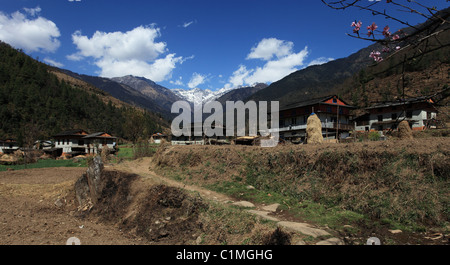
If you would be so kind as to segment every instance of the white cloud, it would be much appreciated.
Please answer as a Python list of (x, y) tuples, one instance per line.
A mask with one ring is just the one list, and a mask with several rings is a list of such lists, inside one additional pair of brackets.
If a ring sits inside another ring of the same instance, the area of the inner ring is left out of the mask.
[(67, 56), (68, 59), (75, 60), (80, 60), (84, 58), (91, 57), (95, 59), (95, 63), (100, 69), (100, 75), (106, 77), (114, 77), (128, 75), (142, 76), (157, 82), (163, 81), (171, 77), (172, 70), (176, 67), (176, 64), (184, 62), (183, 57), (176, 57), (174, 52), (160, 58), (167, 52), (166, 43), (162, 42), (155, 42), (156, 38), (160, 37), (160, 32), (158, 28), (141, 26), (127, 32), (114, 32), (108, 33), (96, 31), (91, 38), (84, 36), (79, 30), (72, 35), (73, 42), (79, 51), (77, 53)]
[(55, 23), (45, 18), (38, 16), (42, 8), (36, 7), (38, 8), (25, 8), (26, 15), (18, 11), (9, 15), (0, 11), (0, 40), (4, 41), (17, 48), (21, 48), (28, 52), (34, 52), (38, 51), (45, 52), (55, 52), (60, 46), (60, 42), (58, 39), (60, 36), (60, 32)]
[(27, 12), (30, 16), (34, 17), (39, 14), (42, 10), (39, 6), (35, 8), (24, 8), (25, 12)]
[(248, 54), (247, 59), (261, 59), (267, 62), (261, 67), (257, 67), (253, 69), (249, 69), (244, 65), (240, 65), (238, 69), (234, 72), (225, 86), (226, 88), (247, 85), (252, 85), (259, 82), (266, 83), (274, 82), (279, 80), (293, 72), (297, 71), (302, 66), (309, 53), (308, 46), (296, 54), (293, 50), (293, 43), (291, 42), (271, 38), (269, 39), (263, 39), (257, 46), (252, 48), (250, 53)]
[(182, 80), (182, 78), (180, 75), (179, 79), (175, 80), (176, 81), (171, 80), (170, 83), (178, 86), (184, 86), (184, 84)]
[(198, 73), (194, 73), (191, 78), (191, 79), (188, 84), (188, 87), (192, 89), (197, 87), (199, 85), (203, 84), (206, 80), (206, 75), (202, 75)]
[(320, 65), (334, 60), (334, 58), (321, 57), (316, 59), (315, 59), (308, 64), (308, 66), (316, 65)]
[(245, 81), (253, 70), (247, 70), (246, 66), (242, 65), (240, 65), (238, 69), (238, 70), (235, 71), (229, 79), (229, 83), (225, 85), (225, 88), (231, 88), (238, 87), (244, 85)]
[(43, 61), (50, 65), (60, 68), (64, 67), (64, 65), (63, 64), (56, 61), (47, 57), (46, 59), (45, 57)]
[(291, 42), (280, 40), (273, 38), (267, 38), (269, 39), (264, 39), (259, 42), (257, 46), (252, 48), (250, 53), (247, 57), (247, 59), (262, 59), (266, 61), (272, 59), (274, 55), (278, 58), (281, 58), (288, 55), (292, 53), (292, 51), (294, 44)]
[(260, 82), (264, 83), (277, 81), (288, 75), (300, 69), (296, 66), (302, 66), (306, 57), (308, 56), (308, 50), (306, 46), (303, 50), (298, 53), (293, 53), (281, 58), (277, 60), (268, 61), (263, 67), (257, 67), (255, 71), (251, 75), (244, 80), (248, 84), (252, 84)]
[(194, 21), (189, 21), (191, 22), (185, 22), (182, 26), (183, 28), (187, 28), (188, 27), (194, 23)]

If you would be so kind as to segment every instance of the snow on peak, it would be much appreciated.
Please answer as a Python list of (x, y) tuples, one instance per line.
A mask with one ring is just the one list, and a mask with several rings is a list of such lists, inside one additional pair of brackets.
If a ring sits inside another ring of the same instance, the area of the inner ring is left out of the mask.
[(183, 99), (189, 102), (196, 104), (205, 104), (209, 102), (213, 101), (230, 91), (234, 89), (235, 88), (223, 88), (216, 91), (212, 91), (208, 89), (207, 89), (194, 88), (189, 90), (181, 89), (172, 89), (172, 93), (173, 92)]

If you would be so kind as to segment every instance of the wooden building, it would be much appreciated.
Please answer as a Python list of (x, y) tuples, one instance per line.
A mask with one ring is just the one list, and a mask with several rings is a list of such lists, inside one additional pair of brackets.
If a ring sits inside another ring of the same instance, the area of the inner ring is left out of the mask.
[(90, 134), (84, 130), (75, 130), (65, 131), (57, 134), (53, 136), (55, 142), (55, 146), (52, 151), (61, 150), (61, 152), (55, 152), (64, 155), (74, 155), (93, 154), (100, 153), (103, 147), (108, 147), (110, 151), (114, 153), (116, 150), (116, 138), (107, 133), (103, 132), (99, 132)]
[(0, 140), (0, 154), (9, 154), (13, 153), (19, 149), (18, 143), (15, 140), (11, 139), (7, 139), (5, 140)]
[(366, 131), (374, 131), (395, 130), (400, 122), (404, 120), (408, 121), (410, 127), (414, 130), (423, 130), (428, 127), (429, 128), (434, 125), (433, 121), (437, 118), (437, 109), (433, 106), (434, 102), (430, 97), (418, 97), (414, 98), (411, 98), (394, 101), (379, 102), (367, 108), (366, 109), (367, 113), (355, 119), (355, 130), (359, 132)]
[[(350, 122), (352, 117), (350, 111), (356, 107), (351, 106), (345, 102), (336, 95), (331, 95), (305, 101), (294, 103), (280, 109), (279, 114), (279, 126), (278, 131), (281, 139), (282, 139), (294, 142), (303, 142), (306, 137), (307, 118), (312, 114), (316, 114), (321, 121), (322, 125), (322, 132), (324, 139), (337, 139), (346, 138), (349, 134), (350, 131), (354, 130), (354, 124)], [(271, 129), (272, 132), (277, 129)]]

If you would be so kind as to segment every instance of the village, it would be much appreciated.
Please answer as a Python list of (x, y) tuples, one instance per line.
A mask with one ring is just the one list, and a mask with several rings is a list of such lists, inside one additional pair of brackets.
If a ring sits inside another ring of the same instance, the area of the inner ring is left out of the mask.
[[(320, 142), (327, 142), (332, 143), (361, 141), (363, 135), (367, 140), (370, 134), (371, 140), (382, 140), (397, 132), (400, 122), (405, 121), (411, 131), (420, 131), (441, 128), (445, 125), (438, 118), (438, 111), (431, 96), (412, 98), (388, 102), (381, 102), (364, 109), (364, 114), (357, 116), (353, 115), (355, 108), (335, 95), (328, 96), (289, 105), (279, 110), (279, 127), (269, 131), (279, 133), (279, 144), (299, 144), (308, 143), (307, 132), (307, 124), (309, 116), (315, 116), (320, 121), (318, 126), (321, 133)], [(81, 129), (75, 129), (55, 134), (52, 139), (42, 140), (36, 139), (32, 149), (20, 147), (15, 139), (6, 139), (0, 140), (0, 163), (7, 164), (14, 164), (19, 160), (13, 156), (18, 151), (42, 150), (47, 158), (60, 158), (67, 159), (76, 157), (99, 154), (106, 148), (112, 156), (118, 152), (118, 138), (105, 132), (90, 133)], [(148, 143), (159, 144), (167, 141), (173, 145), (215, 145), (219, 144), (258, 145), (262, 136), (252, 136), (230, 137), (220, 136), (206, 137), (204, 130), (202, 136), (175, 136), (156, 132), (148, 139)], [(202, 126), (193, 124), (190, 129), (194, 132), (196, 126)]]

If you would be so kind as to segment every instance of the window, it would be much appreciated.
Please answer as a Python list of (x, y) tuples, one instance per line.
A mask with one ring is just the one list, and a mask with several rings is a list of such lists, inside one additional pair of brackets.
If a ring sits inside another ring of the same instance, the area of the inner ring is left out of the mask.
[(396, 120), (397, 118), (397, 114), (396, 113), (392, 113), (391, 118), (392, 120)]
[(408, 118), (412, 118), (413, 114), (412, 115), (412, 111), (407, 111), (406, 114), (407, 119)]
[(332, 102), (334, 103), (337, 103), (337, 99), (335, 98), (334, 97)]
[(378, 122), (382, 122), (383, 120), (383, 115), (378, 115)]
[(293, 125), (297, 124), (297, 118), (292, 118), (292, 123)]
[(326, 109), (327, 112), (330, 113), (332, 112), (332, 110), (331, 106), (327, 106)]

